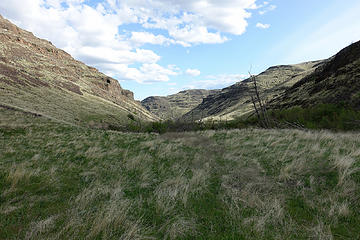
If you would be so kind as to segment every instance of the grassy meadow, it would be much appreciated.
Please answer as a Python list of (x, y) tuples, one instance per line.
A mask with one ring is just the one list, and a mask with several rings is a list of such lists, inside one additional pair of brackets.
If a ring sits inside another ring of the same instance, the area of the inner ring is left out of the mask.
[(321, 239), (360, 239), (360, 133), (333, 133), (326, 131), (309, 131), (282, 129), (270, 129), (212, 130), (195, 132), (155, 134), (151, 133), (125, 133), (77, 127), (14, 111), (0, 108), (0, 239)]

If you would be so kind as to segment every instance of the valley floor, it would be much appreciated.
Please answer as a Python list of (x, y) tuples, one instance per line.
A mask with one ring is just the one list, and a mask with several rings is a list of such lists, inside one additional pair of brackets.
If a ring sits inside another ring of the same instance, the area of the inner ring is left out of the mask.
[(360, 133), (332, 133), (324, 131), (273, 130), (245, 129), (241, 130), (154, 134), (138, 134), (96, 130), (65, 125), (10, 110), (0, 109), (0, 239), (360, 239)]

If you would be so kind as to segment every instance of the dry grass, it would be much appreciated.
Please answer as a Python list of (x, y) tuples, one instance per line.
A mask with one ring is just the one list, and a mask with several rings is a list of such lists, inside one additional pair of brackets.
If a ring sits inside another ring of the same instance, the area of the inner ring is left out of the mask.
[[(236, 219), (242, 220), (244, 224), (248, 224), (264, 237), (270, 226), (278, 226), (271, 230), (274, 236), (293, 236), (295, 229), (307, 229), (308, 236), (315, 239), (333, 239), (334, 236), (330, 228), (339, 223), (340, 219), (349, 218), (354, 215), (353, 210), (358, 208), (353, 205), (359, 196), (359, 190), (354, 180), (354, 175), (359, 172), (359, 147), (358, 134), (338, 134), (327, 132), (305, 132), (294, 130), (271, 130), (267, 131), (257, 130), (241, 130), (240, 132), (252, 132), (256, 137), (250, 136), (244, 143), (244, 136), (240, 135), (227, 141), (226, 144), (231, 146), (226, 156), (235, 160), (236, 164), (230, 173), (223, 176), (222, 185), (226, 192), (225, 198), (230, 210), (230, 214)], [(288, 203), (290, 194), (294, 195), (295, 199), (301, 199), (299, 207), (303, 208), (302, 203), (306, 206), (302, 211), (315, 212), (319, 216), (315, 227), (306, 227), (309, 223), (304, 221), (299, 228), (298, 217), (304, 218), (308, 221), (316, 217), (298, 214), (290, 215)], [(254, 209), (254, 214), (245, 219), (242, 214), (247, 208)], [(251, 154), (237, 143), (243, 144), (248, 147), (253, 145)], [(332, 224), (324, 224), (325, 219)], [(250, 157), (257, 154), (257, 158)]]
[(321, 220), (319, 220), (317, 225), (309, 229), (310, 233), (311, 233), (310, 237), (311, 239), (322, 240), (333, 240), (334, 238), (331, 232), (331, 229), (329, 225), (325, 225)]
[(29, 171), (27, 171), (23, 163), (19, 165), (14, 165), (13, 167), (8, 174), (7, 179), (11, 184), (11, 187), (12, 189), (16, 187), (16, 186), (20, 181), (24, 181), (28, 180), (31, 174)]
[(197, 235), (196, 230), (196, 221), (193, 219), (187, 219), (183, 217), (179, 216), (174, 217), (176, 218), (171, 217), (163, 226), (161, 230), (165, 231), (165, 235), (164, 238), (167, 239), (180, 239), (185, 237), (188, 235)]
[[(0, 239), (356, 239), (360, 237), (360, 207), (359, 203), (360, 189), (360, 135), (356, 133), (338, 133), (289, 130), (266, 130), (248, 129), (228, 131), (211, 131), (191, 133), (175, 133), (162, 135), (150, 134), (130, 134), (84, 129), (61, 125), (40, 118), (30, 119), (7, 115), (0, 115), (2, 124), (0, 128), (0, 186), (2, 190), (0, 197)], [(5, 127), (4, 120), (12, 123)]]

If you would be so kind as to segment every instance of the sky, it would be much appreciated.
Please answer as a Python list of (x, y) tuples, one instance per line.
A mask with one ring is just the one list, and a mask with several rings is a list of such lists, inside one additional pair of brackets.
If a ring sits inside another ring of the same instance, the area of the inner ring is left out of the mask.
[(55, 46), (68, 52), (76, 59), (96, 68), (119, 81), (122, 87), (133, 91), (137, 100), (141, 100), (149, 96), (162, 96), (172, 94), (187, 89), (216, 89), (223, 88), (248, 77), (248, 73), (257, 74), (274, 65), (297, 63), (328, 58), (350, 44), (360, 40), (360, 0), (354, 0), (230, 0), (44, 0), (0, 0), (0, 14), (20, 27), (32, 32), (38, 37), (51, 41)]

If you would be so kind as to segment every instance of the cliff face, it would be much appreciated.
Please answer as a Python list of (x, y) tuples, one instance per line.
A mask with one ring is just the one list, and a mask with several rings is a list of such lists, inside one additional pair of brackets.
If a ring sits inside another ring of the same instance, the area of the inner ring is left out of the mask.
[(300, 106), (305, 107), (322, 103), (334, 103), (332, 104), (344, 103), (353, 108), (360, 110), (360, 41), (358, 41), (345, 48), (333, 57), (327, 60), (324, 64), (320, 66), (311, 74), (305, 77), (288, 89), (280, 96), (271, 102), (271, 108), (286, 108), (296, 106)]
[[(210, 118), (215, 119), (230, 120), (247, 114), (253, 111), (251, 96), (253, 93), (253, 84), (251, 79), (247, 79), (231, 86), (218, 91), (204, 99), (202, 103), (182, 117), (183, 120), (194, 120)], [(324, 61), (315, 61), (292, 65), (283, 65), (271, 67), (257, 76), (256, 77), (261, 96), (264, 100), (268, 101), (280, 95), (287, 89), (304, 77), (308, 75), (314, 71), (316, 67), (322, 65)]]
[(216, 93), (219, 90), (211, 90), (196, 89), (190, 90), (182, 91), (176, 94), (171, 95), (164, 97), (155, 96), (149, 97), (145, 99), (141, 102), (143, 106), (155, 115), (165, 120), (170, 119), (177, 119), (191, 110), (197, 106), (202, 103), (203, 99), (212, 94)]
[(134, 100), (132, 92), (122, 88), (117, 80), (107, 76), (97, 70), (82, 63), (72, 58), (68, 53), (53, 46), (51, 42), (37, 38), (31, 33), (21, 29), (0, 16), (0, 98), (1, 104), (28, 110), (32, 112), (37, 112), (58, 119), (70, 122), (94, 120), (99, 120), (108, 114), (114, 121), (122, 121), (128, 113), (132, 113), (145, 120), (155, 120), (155, 117)]

